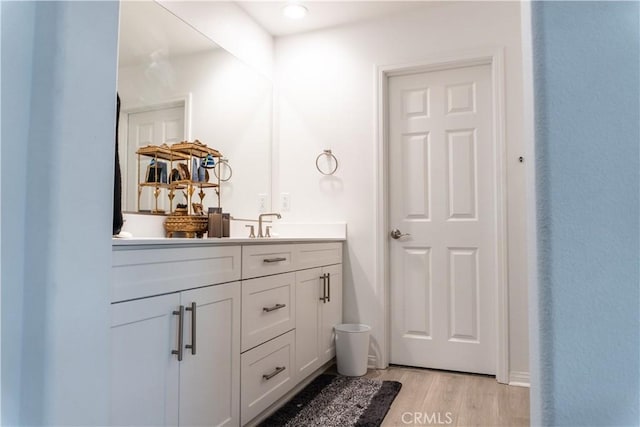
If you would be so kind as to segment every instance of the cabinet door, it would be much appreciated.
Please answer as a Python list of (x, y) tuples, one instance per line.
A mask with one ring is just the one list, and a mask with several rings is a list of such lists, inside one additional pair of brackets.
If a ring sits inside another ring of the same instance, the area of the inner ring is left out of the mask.
[(327, 285), (327, 294), (330, 298), (324, 302), (320, 302), (321, 310), (320, 343), (320, 363), (323, 364), (332, 359), (336, 355), (335, 346), (335, 336), (334, 327), (342, 322), (342, 263), (336, 265), (328, 266), (322, 268), (322, 274), (328, 274)]
[(313, 268), (315, 269), (304, 270), (296, 272), (296, 381), (300, 381), (321, 366), (320, 355), (320, 346), (321, 304), (320, 298), (322, 291), (321, 268)]
[(178, 310), (180, 302), (178, 293), (113, 304), (111, 308), (112, 319), (111, 326), (111, 384), (110, 425), (119, 426), (174, 426), (178, 424), (179, 393), (179, 362), (171, 350), (177, 350), (178, 340), (178, 316), (173, 315), (173, 311)]
[(240, 282), (206, 287), (181, 293), (181, 304), (190, 309), (195, 302), (196, 311), (185, 310), (184, 345), (184, 358), (181, 365), (180, 376), (180, 426), (214, 426), (239, 425), (240, 372)]

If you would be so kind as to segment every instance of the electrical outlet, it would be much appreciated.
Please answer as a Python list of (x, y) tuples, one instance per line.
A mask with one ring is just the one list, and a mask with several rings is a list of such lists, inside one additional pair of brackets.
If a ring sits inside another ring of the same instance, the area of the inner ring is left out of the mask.
[(258, 209), (259, 213), (265, 213), (267, 209), (267, 194), (265, 193), (262, 193), (258, 194)]
[(291, 203), (290, 194), (288, 193), (281, 193), (280, 198), (280, 210), (283, 212), (289, 212), (291, 208)]

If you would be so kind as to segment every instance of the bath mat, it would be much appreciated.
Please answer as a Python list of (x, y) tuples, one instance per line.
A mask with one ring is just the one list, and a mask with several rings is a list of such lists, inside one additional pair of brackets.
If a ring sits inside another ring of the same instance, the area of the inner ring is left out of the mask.
[(402, 384), (395, 381), (384, 381), (360, 377), (349, 377), (323, 374), (315, 379), (281, 408), (260, 424), (261, 427), (312, 427), (345, 427), (350, 426), (365, 427), (373, 427), (381, 424), (391, 405), (401, 388)]

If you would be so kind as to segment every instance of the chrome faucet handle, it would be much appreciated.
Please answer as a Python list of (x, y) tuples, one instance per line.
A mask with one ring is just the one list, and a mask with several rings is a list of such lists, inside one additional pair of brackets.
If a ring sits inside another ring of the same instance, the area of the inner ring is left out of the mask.
[(255, 238), (254, 225), (246, 225), (244, 226), (250, 228), (250, 231), (249, 238)]
[(273, 237), (270, 234), (270, 229), (273, 227), (271, 226), (266, 226), (266, 230), (265, 235), (266, 238)]

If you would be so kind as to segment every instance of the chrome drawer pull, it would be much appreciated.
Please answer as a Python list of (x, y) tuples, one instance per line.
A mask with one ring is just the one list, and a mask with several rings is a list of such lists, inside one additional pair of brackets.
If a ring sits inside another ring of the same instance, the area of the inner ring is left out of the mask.
[(196, 355), (196, 323), (197, 325), (196, 316), (196, 302), (192, 302), (191, 306), (184, 307), (186, 311), (191, 311), (192, 324), (191, 327), (191, 337), (192, 343), (185, 345), (185, 349), (186, 348), (191, 350), (192, 355)]
[(185, 307), (181, 304), (178, 311), (173, 311), (172, 314), (178, 316), (178, 350), (172, 350), (170, 354), (177, 355), (178, 361), (182, 361), (183, 357), (183, 327), (184, 315)]
[(327, 292), (327, 282), (328, 276), (327, 274), (323, 274), (320, 278), (323, 282), (323, 296), (318, 299), (324, 303), (326, 303), (328, 299)]
[(285, 261), (288, 259), (284, 257), (279, 257), (275, 258), (263, 259), (263, 262), (266, 263), (271, 263)]
[(286, 304), (276, 304), (275, 306), (269, 307), (263, 307), (263, 311), (265, 312), (269, 312), (273, 311), (286, 307)]
[(287, 368), (283, 366), (281, 367), (276, 367), (276, 368), (272, 373), (268, 374), (264, 374), (263, 377), (264, 380), (268, 380), (272, 378), (282, 372)]

